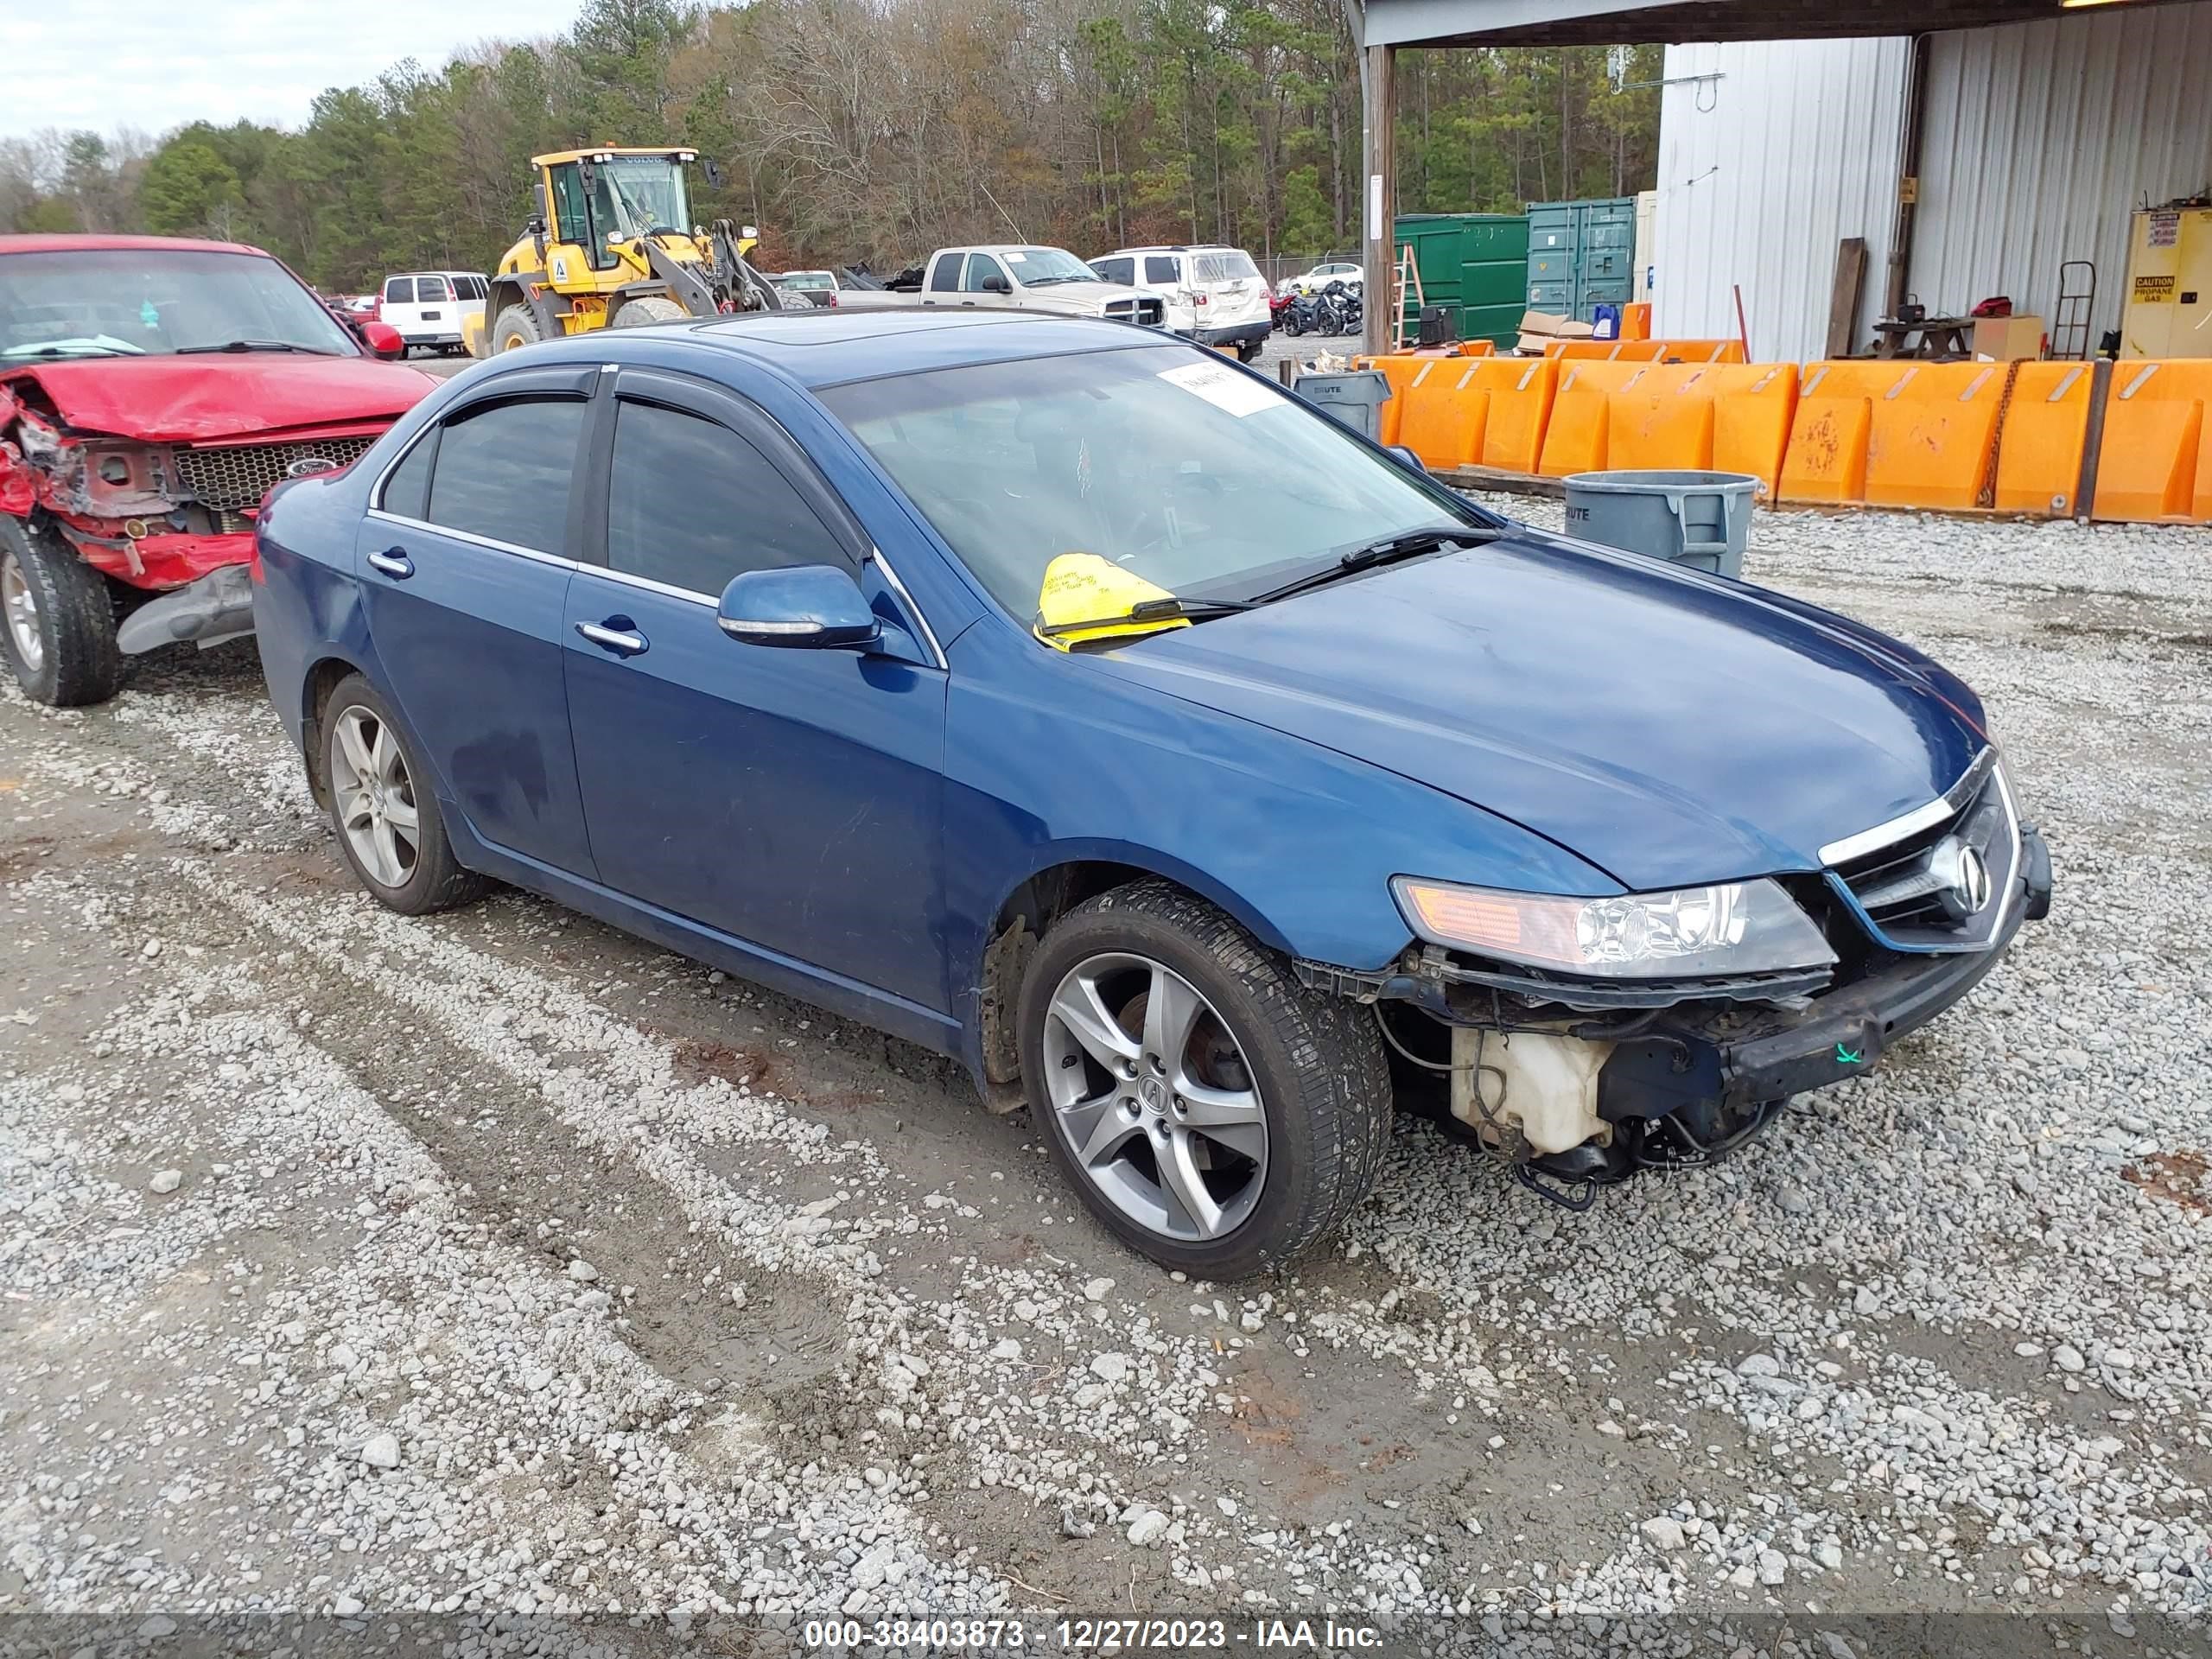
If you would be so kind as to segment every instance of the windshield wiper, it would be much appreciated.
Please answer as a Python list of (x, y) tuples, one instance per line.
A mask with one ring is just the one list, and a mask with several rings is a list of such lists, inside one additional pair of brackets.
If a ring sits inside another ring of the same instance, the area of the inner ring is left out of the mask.
[(1452, 545), (1472, 545), (1495, 539), (1501, 532), (1495, 528), (1453, 524), (1429, 526), (1401, 532), (1365, 544), (1344, 554), (1332, 565), (1254, 596), (1251, 604), (1266, 604), (1314, 588), (1343, 577)]
[(279, 352), (320, 355), (339, 355), (334, 353), (283, 340), (249, 339), (240, 339), (219, 344), (188, 346), (178, 348), (176, 354), (266, 352)]
[(1255, 602), (1229, 600), (1186, 599), (1170, 596), (1158, 599), (1141, 601), (1117, 615), (1045, 626), (1037, 631), (1046, 637), (1088, 631), (1131, 622), (1182, 620), (1196, 622), (1253, 609)]
[(1029, 287), (1041, 286), (1069, 282), (1095, 280), (1077, 274), (1070, 273), (1027, 277), (1024, 278), (1024, 285)]
[(125, 344), (106, 346), (88, 342), (76, 343), (62, 342), (33, 346), (12, 347), (0, 353), (0, 359), (18, 360), (34, 359), (115, 355), (145, 355), (141, 348)]

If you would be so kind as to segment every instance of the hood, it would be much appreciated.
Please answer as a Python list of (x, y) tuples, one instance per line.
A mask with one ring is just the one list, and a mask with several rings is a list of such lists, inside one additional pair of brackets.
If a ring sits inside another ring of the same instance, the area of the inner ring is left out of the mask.
[(1052, 283), (1040, 289), (1025, 288), (1019, 304), (1041, 309), (1061, 308), (1084, 315), (1102, 313), (1108, 302), (1157, 294), (1155, 290), (1129, 285), (1089, 281), (1065, 283)]
[(1859, 626), (1745, 586), (1528, 532), (1505, 542), (1387, 569), (1253, 611), (1155, 637), (1090, 659), (1111, 672), (1389, 769), (1521, 824), (1573, 852), (1635, 891), (1820, 868), (1818, 848), (1925, 804), (1955, 782), (1985, 742), (1973, 694), (1923, 658)]
[(369, 359), (253, 353), (94, 359), (24, 365), (10, 378), (28, 378), (41, 386), (61, 418), (74, 429), (156, 442), (194, 442), (366, 422), (388, 422), (416, 404), (440, 383), (420, 370)]

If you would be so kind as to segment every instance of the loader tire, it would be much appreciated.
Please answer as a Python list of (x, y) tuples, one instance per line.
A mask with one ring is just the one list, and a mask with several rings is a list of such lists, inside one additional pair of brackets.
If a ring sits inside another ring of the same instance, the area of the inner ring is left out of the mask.
[(512, 304), (503, 308), (495, 319), (490, 342), (490, 355), (497, 355), (538, 342), (543, 335), (537, 317), (525, 304)]
[(607, 326), (615, 328), (633, 327), (685, 320), (690, 315), (681, 304), (671, 297), (648, 295), (629, 299), (615, 311)]

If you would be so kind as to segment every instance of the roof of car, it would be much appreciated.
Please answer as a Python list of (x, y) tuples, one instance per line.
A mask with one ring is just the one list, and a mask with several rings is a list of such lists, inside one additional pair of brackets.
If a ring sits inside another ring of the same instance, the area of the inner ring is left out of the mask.
[[(1015, 311), (954, 311), (920, 306), (856, 308), (810, 307), (636, 330), (629, 338), (635, 344), (672, 338), (750, 359), (813, 389), (852, 381), (924, 371), (1101, 350), (1181, 344), (1170, 336), (1138, 329), (1126, 323)], [(597, 333), (531, 347), (531, 356), (541, 361), (551, 353), (591, 359), (606, 355), (609, 341)]]
[(133, 250), (228, 252), (268, 257), (264, 250), (246, 245), (200, 239), (152, 236), (94, 233), (0, 234), (0, 254), (72, 251), (128, 251)]

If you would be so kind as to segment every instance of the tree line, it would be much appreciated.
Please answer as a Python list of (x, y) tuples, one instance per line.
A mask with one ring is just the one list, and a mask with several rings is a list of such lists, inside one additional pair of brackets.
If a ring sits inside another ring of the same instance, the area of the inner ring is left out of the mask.
[[(887, 270), (949, 242), (1020, 239), (1065, 245), (1081, 254), (1149, 242), (1224, 241), (1262, 257), (1348, 251), (1359, 238), (1360, 108), (1357, 54), (1336, 0), (761, 0), (736, 6), (668, 0), (590, 0), (572, 29), (550, 40), (483, 44), (434, 69), (405, 60), (367, 84), (326, 91), (300, 129), (196, 122), (164, 136), (53, 131), (0, 142), (0, 231), (142, 231), (255, 242), (328, 291), (367, 289), (387, 270), (492, 268), (531, 210), (531, 155), (582, 144), (689, 144), (719, 162), (718, 184), (694, 176), (695, 214), (758, 225), (767, 266), (863, 261)], [(1652, 183), (1657, 142), (1658, 51), (1573, 48), (1401, 52), (1396, 140), (1400, 211), (1519, 212), (1527, 201), (1627, 194)]]

